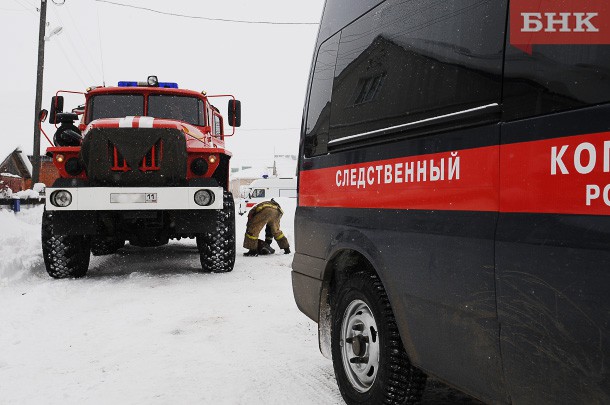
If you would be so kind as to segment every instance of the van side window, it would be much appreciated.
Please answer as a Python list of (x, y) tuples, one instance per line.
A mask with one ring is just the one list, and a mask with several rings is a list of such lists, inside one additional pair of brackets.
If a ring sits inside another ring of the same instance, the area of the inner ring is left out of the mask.
[(330, 140), (343, 138), (500, 102), (501, 94), (502, 55), (506, 9), (506, 1), (448, 0), (430, 7), (430, 2), (421, 0), (406, 1), (392, 0), (383, 3), (344, 29), (341, 34), (333, 89), (330, 128)]
[(533, 45), (531, 55), (507, 43), (505, 68), (504, 97), (504, 120), (512, 120), (576, 108), (610, 101), (610, 46), (578, 45)]
[(323, 154), (327, 153), (328, 135), (328, 128), (330, 120), (330, 103), (332, 91), (332, 86), (337, 55), (339, 33), (324, 43), (319, 49), (314, 68), (309, 99), (309, 103), (306, 122), (304, 152), (307, 157)]

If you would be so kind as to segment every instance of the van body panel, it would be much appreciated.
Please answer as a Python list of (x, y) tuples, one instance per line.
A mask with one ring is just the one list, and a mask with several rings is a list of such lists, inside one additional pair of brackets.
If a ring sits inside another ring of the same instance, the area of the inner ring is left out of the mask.
[(309, 277), (295, 269), (291, 274), (292, 278), (293, 292), (297, 306), (301, 312), (302, 312), (315, 322), (319, 322), (320, 295), (322, 290), (322, 281), (321, 279)]
[[(514, 403), (550, 403), (561, 397), (564, 403), (583, 403), (598, 404), (610, 402), (610, 377), (604, 361), (610, 354), (610, 339), (607, 332), (610, 321), (610, 299), (607, 292), (610, 282), (610, 206), (605, 203), (602, 195), (587, 202), (587, 186), (596, 185), (602, 190), (610, 181), (608, 173), (604, 171), (605, 142), (610, 141), (610, 105), (598, 106), (507, 123), (503, 128), (502, 139), (506, 138), (502, 155), (501, 207), (507, 211), (500, 214), (497, 233), (496, 262), (498, 277), (498, 309), (501, 326), (501, 343), (506, 378)], [(596, 151), (595, 164), (590, 173), (588, 168), (576, 169), (575, 164), (587, 165), (592, 160), (586, 151), (579, 155), (576, 151), (580, 144)], [(552, 163), (564, 146), (566, 150), (559, 161)]]

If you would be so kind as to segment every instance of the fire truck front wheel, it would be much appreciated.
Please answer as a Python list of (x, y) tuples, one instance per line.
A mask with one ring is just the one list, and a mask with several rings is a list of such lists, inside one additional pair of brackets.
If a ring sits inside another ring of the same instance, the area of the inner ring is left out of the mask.
[(68, 278), (77, 278), (84, 277), (88, 270), (90, 255), (90, 242), (88, 237), (80, 235), (56, 235), (53, 231), (53, 213), (48, 211), (43, 213), (41, 238), (43, 254), (46, 270), (50, 276), (57, 279)]
[(234, 267), (236, 250), (235, 233), (235, 210), (233, 197), (231, 193), (225, 191), (223, 209), (216, 212), (214, 231), (200, 234), (197, 237), (197, 245), (200, 256), (201, 265), (204, 272), (214, 272), (219, 273), (232, 271)]

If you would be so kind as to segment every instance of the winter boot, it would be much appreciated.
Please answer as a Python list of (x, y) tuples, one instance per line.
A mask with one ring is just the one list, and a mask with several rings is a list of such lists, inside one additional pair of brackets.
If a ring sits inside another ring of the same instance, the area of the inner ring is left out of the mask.
[(257, 250), (252, 250), (252, 249), (245, 253), (244, 252), (244, 256), (253, 257), (258, 256), (258, 254), (259, 254)]
[(258, 249), (258, 253), (261, 255), (265, 255), (274, 254), (275, 252), (275, 250), (269, 245), (263, 241), (261, 240), (259, 240)]

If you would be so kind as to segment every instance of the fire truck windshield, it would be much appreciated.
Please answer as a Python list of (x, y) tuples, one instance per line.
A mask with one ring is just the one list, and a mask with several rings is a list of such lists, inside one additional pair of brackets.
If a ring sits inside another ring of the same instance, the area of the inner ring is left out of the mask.
[(148, 116), (159, 118), (173, 119), (182, 121), (199, 126), (204, 126), (203, 101), (194, 97), (155, 94), (148, 97)]
[(144, 115), (144, 96), (140, 94), (110, 94), (106, 95), (98, 95), (92, 98), (90, 104), (90, 110), (88, 113), (88, 122), (102, 118), (119, 118), (129, 116), (139, 116)]
[(95, 96), (91, 98), (87, 121), (90, 122), (97, 119), (104, 118), (120, 118), (128, 116), (141, 116), (145, 115), (157, 118), (171, 119), (183, 121), (193, 125), (204, 126), (205, 122), (203, 101), (195, 97), (168, 95), (153, 94), (148, 96), (148, 111), (144, 111), (144, 95), (140, 94), (104, 94)]

